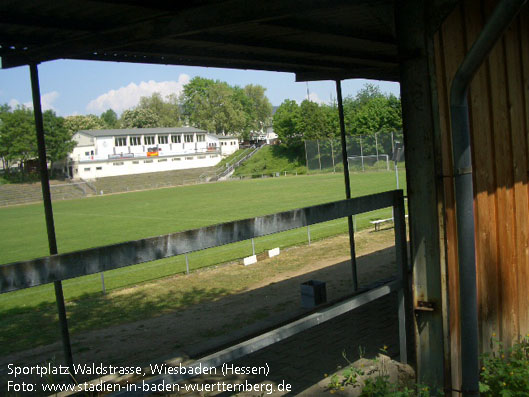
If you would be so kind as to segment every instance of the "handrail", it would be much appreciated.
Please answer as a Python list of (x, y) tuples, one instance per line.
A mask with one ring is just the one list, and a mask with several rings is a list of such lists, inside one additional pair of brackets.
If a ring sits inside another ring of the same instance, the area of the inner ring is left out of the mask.
[(263, 216), (219, 224), (191, 230), (99, 247), (23, 261), (0, 265), (0, 294), (21, 289), (100, 272), (173, 256), (280, 232), (391, 206), (397, 206), (402, 199), (403, 193), (401, 189), (298, 209)]

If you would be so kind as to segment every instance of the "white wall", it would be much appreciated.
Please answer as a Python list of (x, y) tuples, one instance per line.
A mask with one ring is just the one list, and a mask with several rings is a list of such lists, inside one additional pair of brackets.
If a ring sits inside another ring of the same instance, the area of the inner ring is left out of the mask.
[(195, 168), (208, 167), (214, 166), (220, 162), (221, 158), (220, 154), (213, 154), (199, 153), (186, 156), (165, 157), (153, 156), (155, 157), (136, 159), (118, 159), (106, 161), (96, 161), (74, 164), (74, 175), (73, 179), (93, 179), (102, 177), (135, 174), (164, 171)]
[(220, 145), (221, 153), (223, 156), (227, 156), (233, 153), (239, 149), (239, 145), (237, 137), (232, 139), (220, 139)]

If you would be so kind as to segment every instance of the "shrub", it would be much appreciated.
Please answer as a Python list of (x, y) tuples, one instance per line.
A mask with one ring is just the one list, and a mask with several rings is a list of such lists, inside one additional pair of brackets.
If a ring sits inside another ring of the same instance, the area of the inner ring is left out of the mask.
[(480, 392), (482, 396), (489, 396), (516, 397), (529, 396), (529, 334), (524, 338), (519, 341), (506, 351), (502, 343), (493, 335), (491, 342), (492, 352), (486, 353), (481, 356), (483, 364), (481, 371)]

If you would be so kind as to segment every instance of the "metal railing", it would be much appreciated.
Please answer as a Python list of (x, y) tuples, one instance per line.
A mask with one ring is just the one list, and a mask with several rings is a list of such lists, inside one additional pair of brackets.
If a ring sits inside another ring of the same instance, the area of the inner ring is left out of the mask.
[[(410, 313), (410, 292), (408, 275), (407, 248), (404, 198), (402, 190), (396, 190), (344, 200), (252, 218), (219, 224), (181, 232), (67, 253), (48, 256), (31, 260), (0, 265), (0, 293), (6, 293), (26, 288), (101, 272), (174, 256), (294, 229), (392, 206), (394, 215), (396, 261), (398, 272), (397, 278), (369, 290), (356, 291), (354, 296), (334, 309), (324, 312), (316, 319), (309, 316), (289, 331), (288, 334), (297, 333), (393, 292), (398, 292), (399, 330), (401, 361), (407, 362), (408, 343), (412, 340), (409, 335)], [(257, 345), (262, 348), (280, 340), (276, 337), (258, 339)], [(255, 350), (255, 347), (236, 350), (237, 354), (230, 353), (231, 360)]]

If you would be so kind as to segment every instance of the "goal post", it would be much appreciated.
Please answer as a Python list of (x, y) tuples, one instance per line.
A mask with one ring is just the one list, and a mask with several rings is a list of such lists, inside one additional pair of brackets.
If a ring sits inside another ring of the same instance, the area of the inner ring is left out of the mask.
[(368, 155), (352, 156), (348, 156), (349, 171), (362, 171), (362, 172), (374, 170), (385, 170), (390, 171), (389, 159), (389, 155), (385, 154), (379, 154), (377, 155)]

